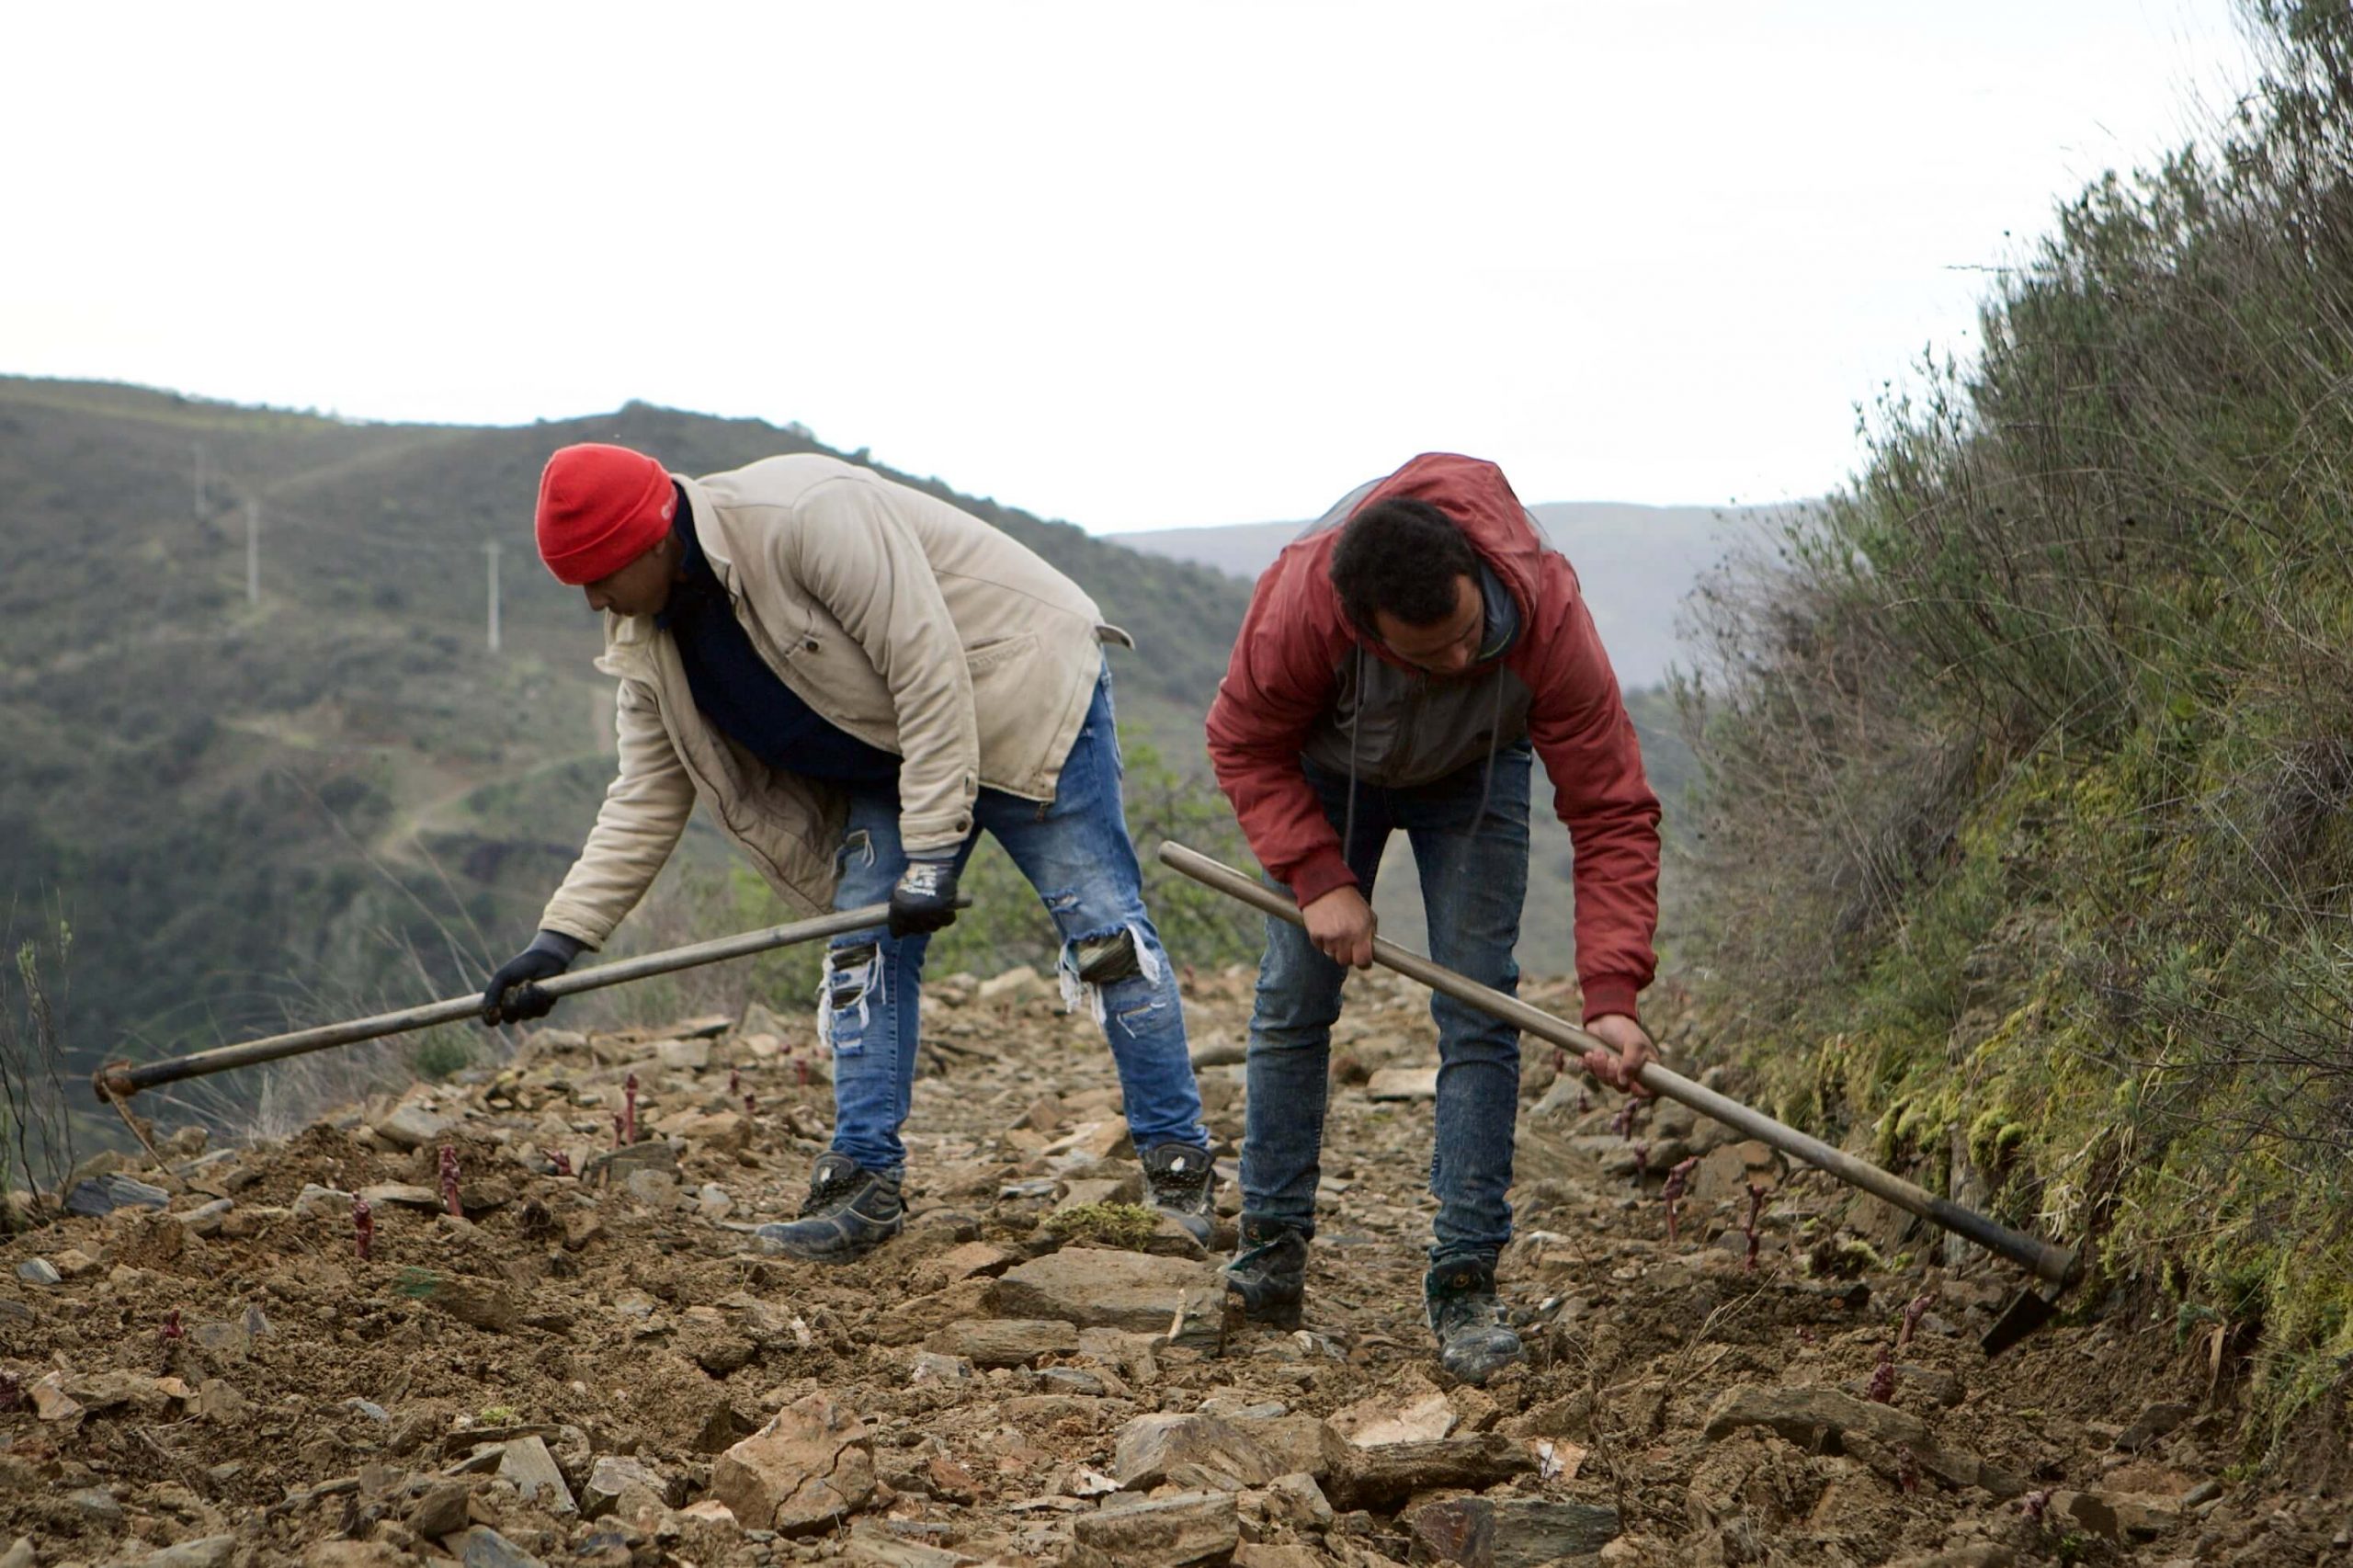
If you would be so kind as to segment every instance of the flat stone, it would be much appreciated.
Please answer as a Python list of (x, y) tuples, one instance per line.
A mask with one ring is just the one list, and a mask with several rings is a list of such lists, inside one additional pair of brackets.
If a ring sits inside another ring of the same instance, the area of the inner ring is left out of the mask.
[(404, 1271), (397, 1288), (403, 1296), (421, 1301), (461, 1323), (491, 1332), (503, 1333), (514, 1327), (519, 1312), (512, 1295), (503, 1284), (492, 1280), (421, 1269), (408, 1269)]
[(892, 1533), (884, 1522), (862, 1518), (852, 1527), (847, 1542), (841, 1554), (845, 1561), (870, 1568), (955, 1568), (977, 1561), (946, 1548), (906, 1540)]
[(355, 1200), (354, 1194), (307, 1182), (293, 1201), (292, 1211), (297, 1217), (309, 1217), (315, 1214), (327, 1213), (347, 1218), (350, 1216)]
[(1597, 1552), (1620, 1535), (1623, 1525), (1616, 1509), (1595, 1505), (1527, 1497), (1488, 1499), (1495, 1511), (1494, 1560), (1496, 1568), (1538, 1568), (1541, 1564)]
[(1969, 1450), (1938, 1446), (1926, 1424), (1905, 1412), (1824, 1387), (1766, 1388), (1742, 1384), (1721, 1396), (1710, 1411), (1702, 1430), (1711, 1442), (1746, 1426), (1763, 1426), (1811, 1451), (1821, 1451), (1829, 1437), (1858, 1433), (1890, 1450), (1899, 1446), (1910, 1448), (1922, 1469), (1959, 1487), (1982, 1486), (1998, 1498), (2008, 1499), (2023, 1493), (2023, 1483), (1988, 1465)]
[(213, 1199), (193, 1209), (176, 1213), (173, 1217), (191, 1233), (199, 1237), (210, 1237), (222, 1233), (226, 1217), (234, 1208), (233, 1200), (226, 1198)]
[(1134, 1416), (1116, 1436), (1113, 1474), (1124, 1489), (1145, 1492), (1169, 1479), (1171, 1472), (1184, 1467), (1205, 1489), (1227, 1492), (1264, 1485), (1274, 1480), (1283, 1468), (1277, 1456), (1239, 1426), (1211, 1415), (1158, 1413)]
[(469, 1500), (473, 1487), (465, 1480), (446, 1480), (432, 1485), (410, 1506), (406, 1521), (410, 1528), (421, 1537), (438, 1538), (464, 1530), (470, 1521)]
[(238, 1548), (238, 1538), (233, 1534), (217, 1534), (184, 1540), (152, 1552), (136, 1561), (142, 1568), (222, 1568), (234, 1558)]
[(976, 1375), (973, 1363), (963, 1357), (926, 1350), (915, 1353), (910, 1364), (909, 1381), (915, 1386), (960, 1387), (972, 1381)]
[(824, 1529), (860, 1508), (874, 1493), (875, 1478), (870, 1434), (857, 1416), (825, 1393), (816, 1392), (783, 1408), (760, 1431), (728, 1449), (714, 1464), (710, 1490), (746, 1528), (764, 1528), (792, 1536)]
[(1062, 1320), (1082, 1327), (1110, 1327), (1143, 1333), (1167, 1333), (1189, 1293), (1222, 1287), (1215, 1267), (1199, 1262), (1123, 1251), (1092, 1248), (1065, 1248), (1012, 1268), (996, 1280), (990, 1296), (995, 1311), (1011, 1317)]
[(582, 1489), (581, 1503), (583, 1515), (593, 1519), (614, 1512), (626, 1490), (633, 1486), (642, 1487), (672, 1507), (684, 1497), (684, 1487), (637, 1459), (620, 1456), (606, 1456), (597, 1459)]
[(1183, 1564), (1221, 1561), (1232, 1556), (1239, 1541), (1239, 1522), (1234, 1494), (1222, 1492), (1182, 1493), (1132, 1504), (1120, 1503), (1073, 1517), (1073, 1533), (1078, 1543), (1111, 1556), (1125, 1568), (1180, 1568)]
[(1466, 1568), (1494, 1568), (1495, 1506), (1482, 1497), (1459, 1497), (1427, 1504), (1400, 1515), (1399, 1521), (1412, 1541), (1414, 1559), (1460, 1564)]
[(1705, 1155), (1690, 1178), (1690, 1200), (1696, 1205), (1711, 1206), (1727, 1199), (1745, 1201), (1751, 1182), (1771, 1189), (1779, 1185), (1779, 1160), (1773, 1150), (1764, 1142), (1753, 1140), (1722, 1145)]
[(66, 1493), (64, 1502), (81, 1517), (92, 1523), (107, 1525), (119, 1524), (123, 1517), (121, 1506), (111, 1491), (104, 1487), (88, 1487)]
[(1358, 1402), (1333, 1414), (1331, 1426), (1352, 1443), (1366, 1448), (1407, 1442), (1430, 1441), (1446, 1437), (1454, 1428), (1459, 1418), (1444, 1394), (1432, 1387), (1417, 1397), (1404, 1400), (1377, 1396)]
[(1077, 1329), (1068, 1321), (1030, 1319), (987, 1319), (956, 1321), (934, 1334), (926, 1341), (927, 1349), (943, 1355), (962, 1358), (980, 1368), (1004, 1368), (1026, 1366), (1045, 1355), (1073, 1353), (1078, 1349)]
[(1374, 1101), (1405, 1101), (1434, 1100), (1437, 1094), (1438, 1071), (1437, 1067), (1418, 1068), (1389, 1067), (1374, 1071), (1364, 1087), (1367, 1097)]
[(533, 1435), (508, 1442), (497, 1470), (497, 1475), (513, 1483), (524, 1499), (560, 1516), (578, 1512), (574, 1499), (543, 1438)]
[(920, 1266), (916, 1276), (925, 1290), (942, 1289), (965, 1278), (999, 1276), (1016, 1261), (1015, 1255), (990, 1244), (976, 1241), (960, 1244)]
[(2116, 1438), (2114, 1448), (2128, 1452), (2137, 1452), (2177, 1427), (2193, 1414), (2192, 1407), (2182, 1403), (2164, 1402), (2152, 1403), (2144, 1408), (2140, 1417)]
[(100, 1217), (126, 1207), (166, 1208), (170, 1196), (164, 1188), (148, 1184), (117, 1171), (81, 1180), (68, 1191), (63, 1206), (68, 1214), (82, 1217)]
[(465, 1530), (457, 1541), (460, 1568), (545, 1568), (541, 1560), (527, 1552), (495, 1530), (486, 1526), (478, 1525)]
[(373, 1126), (379, 1137), (405, 1150), (438, 1144), (445, 1139), (453, 1124), (449, 1119), (439, 1116), (419, 1102), (410, 1101), (403, 1105)]
[(19, 1279), (32, 1285), (44, 1288), (56, 1286), (62, 1282), (62, 1277), (56, 1267), (46, 1258), (33, 1257), (23, 1260), (17, 1266), (16, 1274)]
[(412, 1184), (387, 1183), (371, 1185), (361, 1188), (358, 1196), (367, 1200), (371, 1207), (396, 1206), (441, 1211), (446, 1206), (439, 1193), (432, 1187)]
[(620, 1186), (633, 1199), (658, 1212), (677, 1208), (681, 1184), (674, 1172), (651, 1168), (638, 1168), (628, 1172)]
[(581, 1180), (589, 1184), (623, 1185), (633, 1172), (643, 1170), (665, 1171), (675, 1177), (678, 1168), (678, 1150), (665, 1141), (657, 1139), (609, 1150), (590, 1160), (581, 1173)]
[(654, 1053), (664, 1068), (672, 1071), (699, 1072), (708, 1069), (711, 1059), (711, 1044), (709, 1037), (681, 1040), (668, 1040), (654, 1042)]
[(980, 983), (977, 988), (977, 1001), (985, 1004), (1012, 1004), (1046, 994), (1046, 985), (1035, 969), (1027, 965), (1019, 965)]
[(1197, 1070), (1211, 1067), (1241, 1064), (1247, 1060), (1246, 1042), (1221, 1031), (1213, 1030), (1194, 1038), (1188, 1051), (1192, 1066)]

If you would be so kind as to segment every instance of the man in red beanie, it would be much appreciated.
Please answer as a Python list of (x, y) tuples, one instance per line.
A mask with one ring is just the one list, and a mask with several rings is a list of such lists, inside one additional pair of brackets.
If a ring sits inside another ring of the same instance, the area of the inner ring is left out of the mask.
[(721, 828), (780, 894), (811, 911), (888, 903), (888, 925), (834, 939), (821, 992), (819, 1027), (833, 1050), (836, 1124), (798, 1221), (759, 1227), (764, 1246), (809, 1261), (848, 1262), (896, 1234), (904, 1223), (904, 1143), (918, 1043), (921, 969), (929, 934), (953, 921), (959, 871), (985, 828), (1040, 893), (1062, 935), (1064, 1002), (1089, 1001), (1116, 1059), (1131, 1131), (1153, 1202), (1207, 1242), (1212, 1176), (1174, 972), (1142, 900), (1140, 869), (1125, 824), (1105, 642), (1127, 642), (1076, 585), (1003, 533), (940, 500), (829, 456), (792, 454), (693, 480), (623, 447), (589, 444), (557, 450), (542, 473), (535, 528), (542, 561), (606, 618), (602, 670), (617, 678), (620, 768), (581, 855), (542, 915), (535, 941), (494, 974), (483, 1001), (485, 1023), (544, 1016), (553, 1002), (536, 985), (606, 938), (655, 879), (700, 798)]
[[(1598, 1074), (1625, 1088), (1653, 1049), (1636, 1017), (1636, 995), (1653, 978), (1659, 812), (1614, 676), (1568, 562), (1549, 548), (1495, 464), (1434, 453), (1350, 495), (1262, 574), (1207, 723), (1212, 765), (1260, 861), (1300, 903), (1306, 928), (1270, 919), (1248, 1044), (1242, 1245), (1226, 1276), (1248, 1319), (1295, 1324), (1314, 1222), (1329, 1042), (1347, 966), (1370, 967), (1376, 922), (1368, 899), (1390, 835), (1402, 830), (1415, 852), (1436, 960), (1508, 994), (1517, 989), (1515, 949), (1528, 875), (1531, 758), (1541, 756), (1574, 846), (1575, 947), (1586, 1027), (1620, 1054), (1588, 1058)], [(1495, 1296), (1495, 1263), (1507, 1239), (1519, 1062), (1515, 1028), (1443, 995), (1432, 1001), (1440, 1057), (1430, 1187), (1438, 1203), (1424, 1301), (1447, 1370), (1478, 1382), (1522, 1355)]]

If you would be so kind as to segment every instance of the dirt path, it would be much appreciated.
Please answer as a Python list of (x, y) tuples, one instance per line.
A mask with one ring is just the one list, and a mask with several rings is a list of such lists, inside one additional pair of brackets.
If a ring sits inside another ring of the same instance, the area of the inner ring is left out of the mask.
[[(1305, 1331), (1229, 1330), (1209, 1267), (1165, 1233), (1136, 1253), (1052, 1233), (1053, 1211), (1134, 1192), (1100, 1035), (1018, 977), (937, 983), (926, 1009), (938, 1067), (919, 1082), (910, 1141), (917, 1215), (906, 1235), (863, 1264), (831, 1272), (758, 1256), (745, 1231), (795, 1206), (830, 1104), (802, 1017), (655, 1037), (542, 1032), (512, 1069), (331, 1118), (289, 1143), (198, 1159), (163, 1212), (139, 1204), (17, 1237), (0, 1254), (0, 1543), (29, 1538), (0, 1563), (521, 1562), (759, 1564), (843, 1556), (897, 1568), (990, 1562), (1374, 1568), (1392, 1562), (1676, 1563), (2353, 1562), (2339, 1459), (2301, 1487), (2237, 1477), (2239, 1413), (2203, 1359), (2117, 1300), (2099, 1322), (2053, 1328), (1993, 1365), (1975, 1347), (2013, 1277), (1984, 1263), (1927, 1269), (1936, 1245), (1850, 1206), (1844, 1192), (1667, 1109), (1621, 1137), (1614, 1101), (1530, 1061), (1520, 1130), (1519, 1231), (1503, 1271), (1534, 1358), (1484, 1389), (1449, 1386), (1418, 1318), (1432, 1037), (1421, 996), (1399, 981), (1355, 981), (1336, 1046), (1325, 1187)], [(1233, 1046), (1246, 1016), (1246, 976), (1189, 983), (1197, 1043)], [(1240, 1068), (1204, 1068), (1212, 1129), (1239, 1137)], [(633, 1073), (641, 1142), (599, 1167)], [(456, 1151), (464, 1219), (436, 1212), (439, 1148)], [(1693, 1158), (1671, 1244), (1660, 1184)], [(356, 1256), (352, 1193), (370, 1197), (371, 1256)], [(1754, 1271), (1744, 1233), (1751, 1183), (1764, 1189)], [(1925, 1296), (1915, 1336), (1893, 1355), (1906, 1302)]]

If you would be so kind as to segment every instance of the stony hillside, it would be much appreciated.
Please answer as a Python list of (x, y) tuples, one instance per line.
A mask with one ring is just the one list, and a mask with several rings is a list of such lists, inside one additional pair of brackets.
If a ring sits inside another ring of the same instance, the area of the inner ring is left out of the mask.
[[(2240, 1478), (2240, 1363), (2118, 1296), (1989, 1365), (1975, 1345), (2012, 1279), (1978, 1261), (1932, 1267), (1937, 1243), (1671, 1107), (1620, 1132), (1619, 1106), (1532, 1059), (1519, 1131), (1518, 1233), (1504, 1274), (1535, 1360), (1483, 1390), (1447, 1384), (1415, 1314), (1432, 1043), (1421, 994), (1385, 977), (1354, 982), (1336, 1052), (1334, 1106), (1306, 1328), (1288, 1335), (1225, 1324), (1213, 1272), (1183, 1238), (1121, 1226), (1136, 1181), (1099, 1037), (1022, 975), (939, 983), (926, 1002), (933, 1049), (911, 1123), (915, 1221), (897, 1244), (840, 1272), (761, 1257), (746, 1232), (792, 1210), (830, 1103), (805, 1025), (760, 1011), (634, 1034), (540, 1030), (510, 1064), (328, 1117), (284, 1144), (200, 1153), (201, 1134), (157, 1130), (170, 1167), (81, 1173), (65, 1218), (0, 1246), (0, 1543), (6, 1564), (769, 1564), (840, 1559), (882, 1568), (949, 1568), (972, 1562), (1134, 1568), (1734, 1563), (2304, 1563), (2348, 1560), (2341, 1450), (2260, 1485)], [(1241, 971), (1187, 981), (1212, 1127), (1230, 1151), (1242, 1114), (1238, 1040), (1249, 979)], [(1688, 1159), (1689, 1192), (1671, 1220), (1660, 1184)], [(1671, 995), (1654, 1009), (1681, 1050), (1694, 1045)]]

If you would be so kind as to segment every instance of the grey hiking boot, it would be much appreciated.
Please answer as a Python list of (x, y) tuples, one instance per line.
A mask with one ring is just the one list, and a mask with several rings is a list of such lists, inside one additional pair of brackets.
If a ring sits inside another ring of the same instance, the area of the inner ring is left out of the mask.
[(1241, 1222), (1238, 1251), (1223, 1270), (1229, 1295), (1238, 1299), (1245, 1322), (1287, 1329), (1300, 1326), (1307, 1256), (1307, 1241), (1297, 1229), (1275, 1221), (1245, 1216)]
[(1161, 1213), (1174, 1219), (1205, 1248), (1212, 1240), (1214, 1175), (1210, 1152), (1193, 1144), (1168, 1142), (1154, 1146), (1142, 1156), (1147, 1201)]
[(863, 1256), (901, 1232), (905, 1213), (899, 1172), (877, 1173), (866, 1169), (846, 1155), (828, 1152), (813, 1166), (810, 1190), (796, 1221), (760, 1225), (754, 1233), (762, 1250), (813, 1262), (844, 1265)]
[(1503, 1368), (1524, 1358), (1524, 1349), (1518, 1335), (1506, 1325), (1495, 1292), (1493, 1263), (1474, 1258), (1449, 1260), (1431, 1268), (1425, 1279), (1426, 1308), (1429, 1324), (1439, 1343), (1441, 1366), (1465, 1383), (1481, 1384)]

